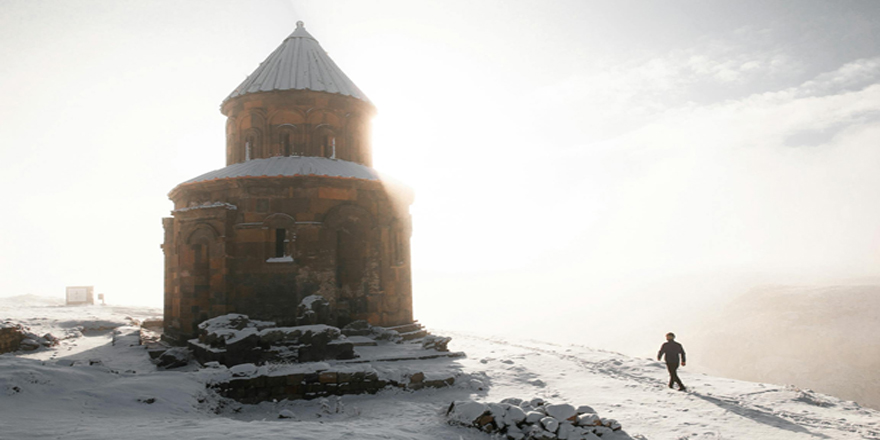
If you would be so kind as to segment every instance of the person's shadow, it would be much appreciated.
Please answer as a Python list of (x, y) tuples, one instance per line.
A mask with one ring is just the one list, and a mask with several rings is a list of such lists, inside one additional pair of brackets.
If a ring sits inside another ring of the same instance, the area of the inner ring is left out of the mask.
[(819, 438), (831, 438), (829, 436), (812, 432), (802, 426), (780, 417), (764, 411), (744, 407), (737, 402), (723, 399), (716, 397), (700, 394), (696, 392), (690, 392), (691, 395), (713, 404), (725, 410), (756, 422), (777, 428), (797, 433), (805, 434)]

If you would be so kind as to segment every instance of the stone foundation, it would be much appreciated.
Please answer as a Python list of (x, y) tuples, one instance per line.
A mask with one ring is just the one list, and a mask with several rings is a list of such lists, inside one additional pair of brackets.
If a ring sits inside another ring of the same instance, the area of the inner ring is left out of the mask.
[(425, 388), (439, 388), (451, 386), (455, 383), (455, 377), (451, 375), (443, 378), (428, 378), (421, 372), (405, 375), (399, 379), (383, 378), (377, 371), (370, 369), (355, 371), (348, 369), (329, 369), (298, 372), (287, 374), (261, 375), (244, 378), (237, 378), (217, 383), (212, 386), (221, 395), (243, 403), (253, 404), (265, 401), (279, 400), (310, 399), (335, 395), (360, 394), (373, 394), (388, 387), (415, 390)]

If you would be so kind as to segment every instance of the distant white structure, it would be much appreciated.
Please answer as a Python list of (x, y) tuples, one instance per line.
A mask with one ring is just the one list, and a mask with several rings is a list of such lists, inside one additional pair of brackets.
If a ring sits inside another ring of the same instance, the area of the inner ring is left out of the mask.
[(70, 286), (66, 288), (66, 305), (94, 305), (94, 286)]

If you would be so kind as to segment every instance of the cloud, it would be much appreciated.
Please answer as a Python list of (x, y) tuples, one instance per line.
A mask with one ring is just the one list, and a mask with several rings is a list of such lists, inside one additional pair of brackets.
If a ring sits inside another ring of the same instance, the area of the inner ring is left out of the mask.
[[(556, 146), (572, 139), (578, 139), (584, 144), (610, 139), (655, 121), (668, 111), (741, 99), (760, 92), (769, 84), (790, 81), (802, 73), (803, 63), (779, 47), (732, 40), (706, 39), (694, 43), (691, 47), (671, 51), (659, 56), (631, 59), (615, 63), (597, 62), (583, 69), (534, 89), (523, 98), (527, 106), (538, 108), (545, 112), (552, 112), (565, 129), (558, 132)], [(568, 113), (559, 110), (577, 109)]]
[(860, 59), (850, 62), (833, 71), (821, 74), (814, 79), (806, 82), (799, 87), (803, 95), (819, 96), (862, 89), (869, 85), (880, 82), (880, 57)]
[[(880, 264), (876, 249), (880, 247), (880, 209), (873, 200), (880, 185), (880, 174), (867, 165), (880, 163), (876, 140), (880, 132), (880, 83), (859, 90), (816, 96), (815, 89), (827, 90), (856, 69), (847, 66), (820, 76), (799, 87), (703, 106), (685, 106), (668, 110), (641, 128), (609, 141), (571, 151), (566, 163), (575, 164), (601, 160), (605, 168), (617, 170), (620, 175), (585, 176), (572, 194), (612, 188), (614, 193), (603, 197), (608, 205), (596, 208), (559, 205), (566, 212), (561, 218), (576, 218), (583, 212), (598, 208), (603, 214), (593, 230), (583, 232), (590, 244), (587, 258), (608, 266), (631, 267), (664, 267), (670, 270), (688, 270), (735, 266), (761, 267), (776, 270), (805, 270), (809, 267), (836, 273), (868, 271)], [(792, 148), (791, 140), (811, 132), (824, 133), (811, 141), (811, 148)], [(559, 174), (579, 172), (572, 166), (567, 171), (557, 170)], [(578, 227), (574, 221), (560, 229)]]

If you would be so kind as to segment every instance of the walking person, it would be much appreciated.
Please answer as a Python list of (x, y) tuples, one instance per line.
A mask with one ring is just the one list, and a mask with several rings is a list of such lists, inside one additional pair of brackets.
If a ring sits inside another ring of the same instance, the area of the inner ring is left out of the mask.
[(679, 361), (681, 366), (686, 366), (686, 354), (681, 344), (675, 341), (675, 334), (671, 332), (666, 334), (667, 342), (662, 345), (657, 357), (658, 362), (665, 355), (666, 364), (670, 375), (669, 388), (673, 388), (673, 383), (677, 383), (680, 391), (686, 391), (686, 388), (683, 384), (677, 374), (677, 370), (679, 366)]

